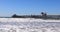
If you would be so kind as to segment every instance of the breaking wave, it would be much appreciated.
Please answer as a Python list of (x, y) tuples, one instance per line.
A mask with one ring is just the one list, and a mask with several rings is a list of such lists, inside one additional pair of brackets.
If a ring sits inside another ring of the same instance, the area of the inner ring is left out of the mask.
[(39, 19), (27, 18), (0, 18), (0, 32), (60, 32), (60, 24), (59, 26), (60, 22), (59, 23), (60, 20), (47, 20)]

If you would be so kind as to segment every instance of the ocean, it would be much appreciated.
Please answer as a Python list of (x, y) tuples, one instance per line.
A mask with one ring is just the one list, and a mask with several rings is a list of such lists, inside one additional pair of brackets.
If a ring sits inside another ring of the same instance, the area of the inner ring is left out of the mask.
[(0, 18), (0, 32), (60, 32), (60, 20), (51, 20), (47, 19), (49, 20), (40, 19), (28, 18)]

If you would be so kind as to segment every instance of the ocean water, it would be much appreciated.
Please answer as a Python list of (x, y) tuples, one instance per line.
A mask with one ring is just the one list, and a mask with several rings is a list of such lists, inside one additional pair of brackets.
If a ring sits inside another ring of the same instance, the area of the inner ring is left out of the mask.
[(60, 21), (59, 23), (60, 20), (46, 20), (38, 19), (26, 18), (27, 19), (23, 18), (0, 18), (0, 32), (60, 32)]

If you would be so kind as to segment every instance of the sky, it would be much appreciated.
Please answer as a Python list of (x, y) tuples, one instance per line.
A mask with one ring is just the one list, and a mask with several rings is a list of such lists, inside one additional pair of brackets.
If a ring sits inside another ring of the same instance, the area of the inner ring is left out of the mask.
[(60, 0), (0, 0), (0, 16), (12, 16), (13, 14), (22, 15), (32, 15), (30, 14), (34, 15), (38, 15), (36, 14), (40, 15), (41, 12), (46, 12), (48, 14), (60, 14)]

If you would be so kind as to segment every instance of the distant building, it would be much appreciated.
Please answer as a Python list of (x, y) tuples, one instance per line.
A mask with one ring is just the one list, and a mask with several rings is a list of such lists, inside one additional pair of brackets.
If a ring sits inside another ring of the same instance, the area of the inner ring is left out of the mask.
[(47, 14), (43, 12), (41, 12), (41, 17), (46, 18), (47, 16)]

